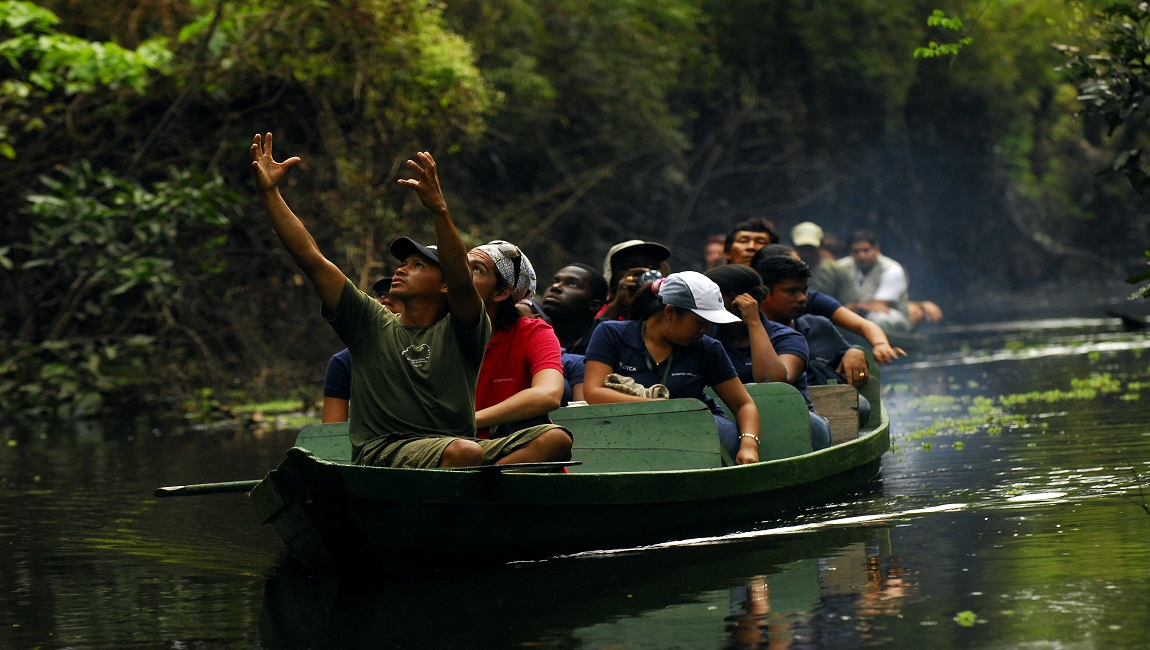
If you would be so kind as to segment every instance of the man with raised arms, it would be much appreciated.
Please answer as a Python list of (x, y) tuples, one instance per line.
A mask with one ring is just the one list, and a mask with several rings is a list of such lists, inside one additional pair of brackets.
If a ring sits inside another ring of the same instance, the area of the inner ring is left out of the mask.
[(350, 398), (355, 405), (348, 426), (357, 464), (415, 467), (462, 466), (563, 460), (570, 456), (571, 436), (564, 428), (543, 424), (497, 440), (476, 440), (475, 395), (477, 376), (491, 328), (482, 300), (473, 283), (465, 247), (451, 218), (440, 187), (435, 160), (426, 151), (405, 163), (417, 178), (398, 180), (399, 184), (411, 188), (434, 217), (437, 246), (423, 246), (404, 236), (391, 243), (390, 252), (403, 263), (395, 272), (391, 294), (402, 301), (405, 309), (397, 316), (359, 289), (319, 250), (313, 238), (282, 197), (277, 185), (289, 169), (301, 160), (298, 156), (276, 163), (272, 150), (272, 134), (255, 136), (250, 151), (261, 199), (279, 238), (319, 295), (326, 318), (351, 352), (353, 378)]

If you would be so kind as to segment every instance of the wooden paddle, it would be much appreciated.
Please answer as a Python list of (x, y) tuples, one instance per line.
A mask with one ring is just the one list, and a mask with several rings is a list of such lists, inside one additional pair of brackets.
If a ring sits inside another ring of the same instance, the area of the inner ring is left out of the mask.
[(244, 481), (238, 481), (176, 486), (160, 487), (154, 491), (154, 496), (158, 498), (181, 496), (196, 496), (214, 494), (242, 492), (247, 493), (258, 484), (261, 480), (248, 480)]
[[(154, 497), (161, 498), (183, 496), (195, 496), (241, 492), (246, 493), (252, 490), (261, 480), (238, 481), (161, 487), (154, 491)], [(582, 461), (555, 461), (553, 462), (528, 462), (461, 467), (433, 468), (450, 471), (473, 471), (486, 474), (495, 473), (501, 473), (508, 470), (532, 470), (555, 469), (571, 466), (581, 465)]]

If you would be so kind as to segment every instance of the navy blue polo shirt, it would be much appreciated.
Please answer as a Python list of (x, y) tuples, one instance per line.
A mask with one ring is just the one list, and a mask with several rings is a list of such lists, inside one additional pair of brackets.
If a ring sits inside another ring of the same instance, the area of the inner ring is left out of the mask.
[(605, 321), (596, 326), (585, 355), (586, 361), (597, 361), (608, 365), (614, 373), (633, 378), (636, 383), (646, 386), (662, 383), (669, 389), (671, 398), (694, 398), (703, 401), (713, 413), (723, 415), (722, 409), (704, 393), (704, 388), (715, 386), (738, 376), (721, 344), (712, 338), (705, 335), (698, 343), (688, 347), (674, 346), (673, 355), (657, 366), (651, 359), (643, 340), (640, 321)]
[(835, 370), (841, 362), (843, 355), (852, 348), (833, 323), (824, 317), (807, 314), (796, 319), (796, 327), (807, 339), (810, 352), (810, 361), (807, 368), (808, 385), (823, 385), (831, 379), (843, 384), (848, 383), (845, 378), (838, 374)]
[(584, 355), (580, 354), (572, 354), (561, 350), (561, 361), (563, 366), (564, 382), (564, 390), (562, 400), (562, 405), (567, 405), (573, 398), (573, 386), (584, 383), (585, 365)]
[(345, 348), (331, 357), (326, 369), (323, 390), (323, 395), (327, 397), (350, 400), (351, 368), (351, 358), (349, 350)]
[[(804, 371), (793, 384), (803, 396), (807, 403), (809, 409), (814, 409), (807, 388), (808, 384), (805, 369), (809, 360), (809, 351), (807, 341), (803, 334), (792, 328), (770, 320), (760, 310), (759, 315), (777, 355), (789, 354), (800, 358), (804, 365)], [(724, 337), (719, 337), (722, 346), (743, 383), (755, 383), (750, 346), (743, 348), (734, 348)], [(713, 336), (722, 332), (722, 328), (714, 325), (709, 332)]]
[(838, 300), (826, 294), (813, 290), (807, 291), (808, 300), (806, 308), (804, 313), (820, 316), (831, 319), (835, 311), (843, 306)]

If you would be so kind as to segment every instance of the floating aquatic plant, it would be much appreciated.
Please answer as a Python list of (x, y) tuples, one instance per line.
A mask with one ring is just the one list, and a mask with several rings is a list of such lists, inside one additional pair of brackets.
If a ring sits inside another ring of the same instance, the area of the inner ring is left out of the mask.
[(957, 613), (953, 620), (959, 625), (965, 627), (972, 627), (977, 622), (977, 618), (974, 612), (969, 610), (965, 610)]

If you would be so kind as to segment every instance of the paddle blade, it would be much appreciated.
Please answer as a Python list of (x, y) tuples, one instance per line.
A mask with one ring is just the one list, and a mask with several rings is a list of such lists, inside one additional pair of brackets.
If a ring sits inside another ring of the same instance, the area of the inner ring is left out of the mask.
[(196, 496), (240, 492), (247, 493), (258, 484), (261, 480), (248, 480), (240, 481), (161, 487), (154, 490), (154, 496), (158, 498), (185, 496)]

